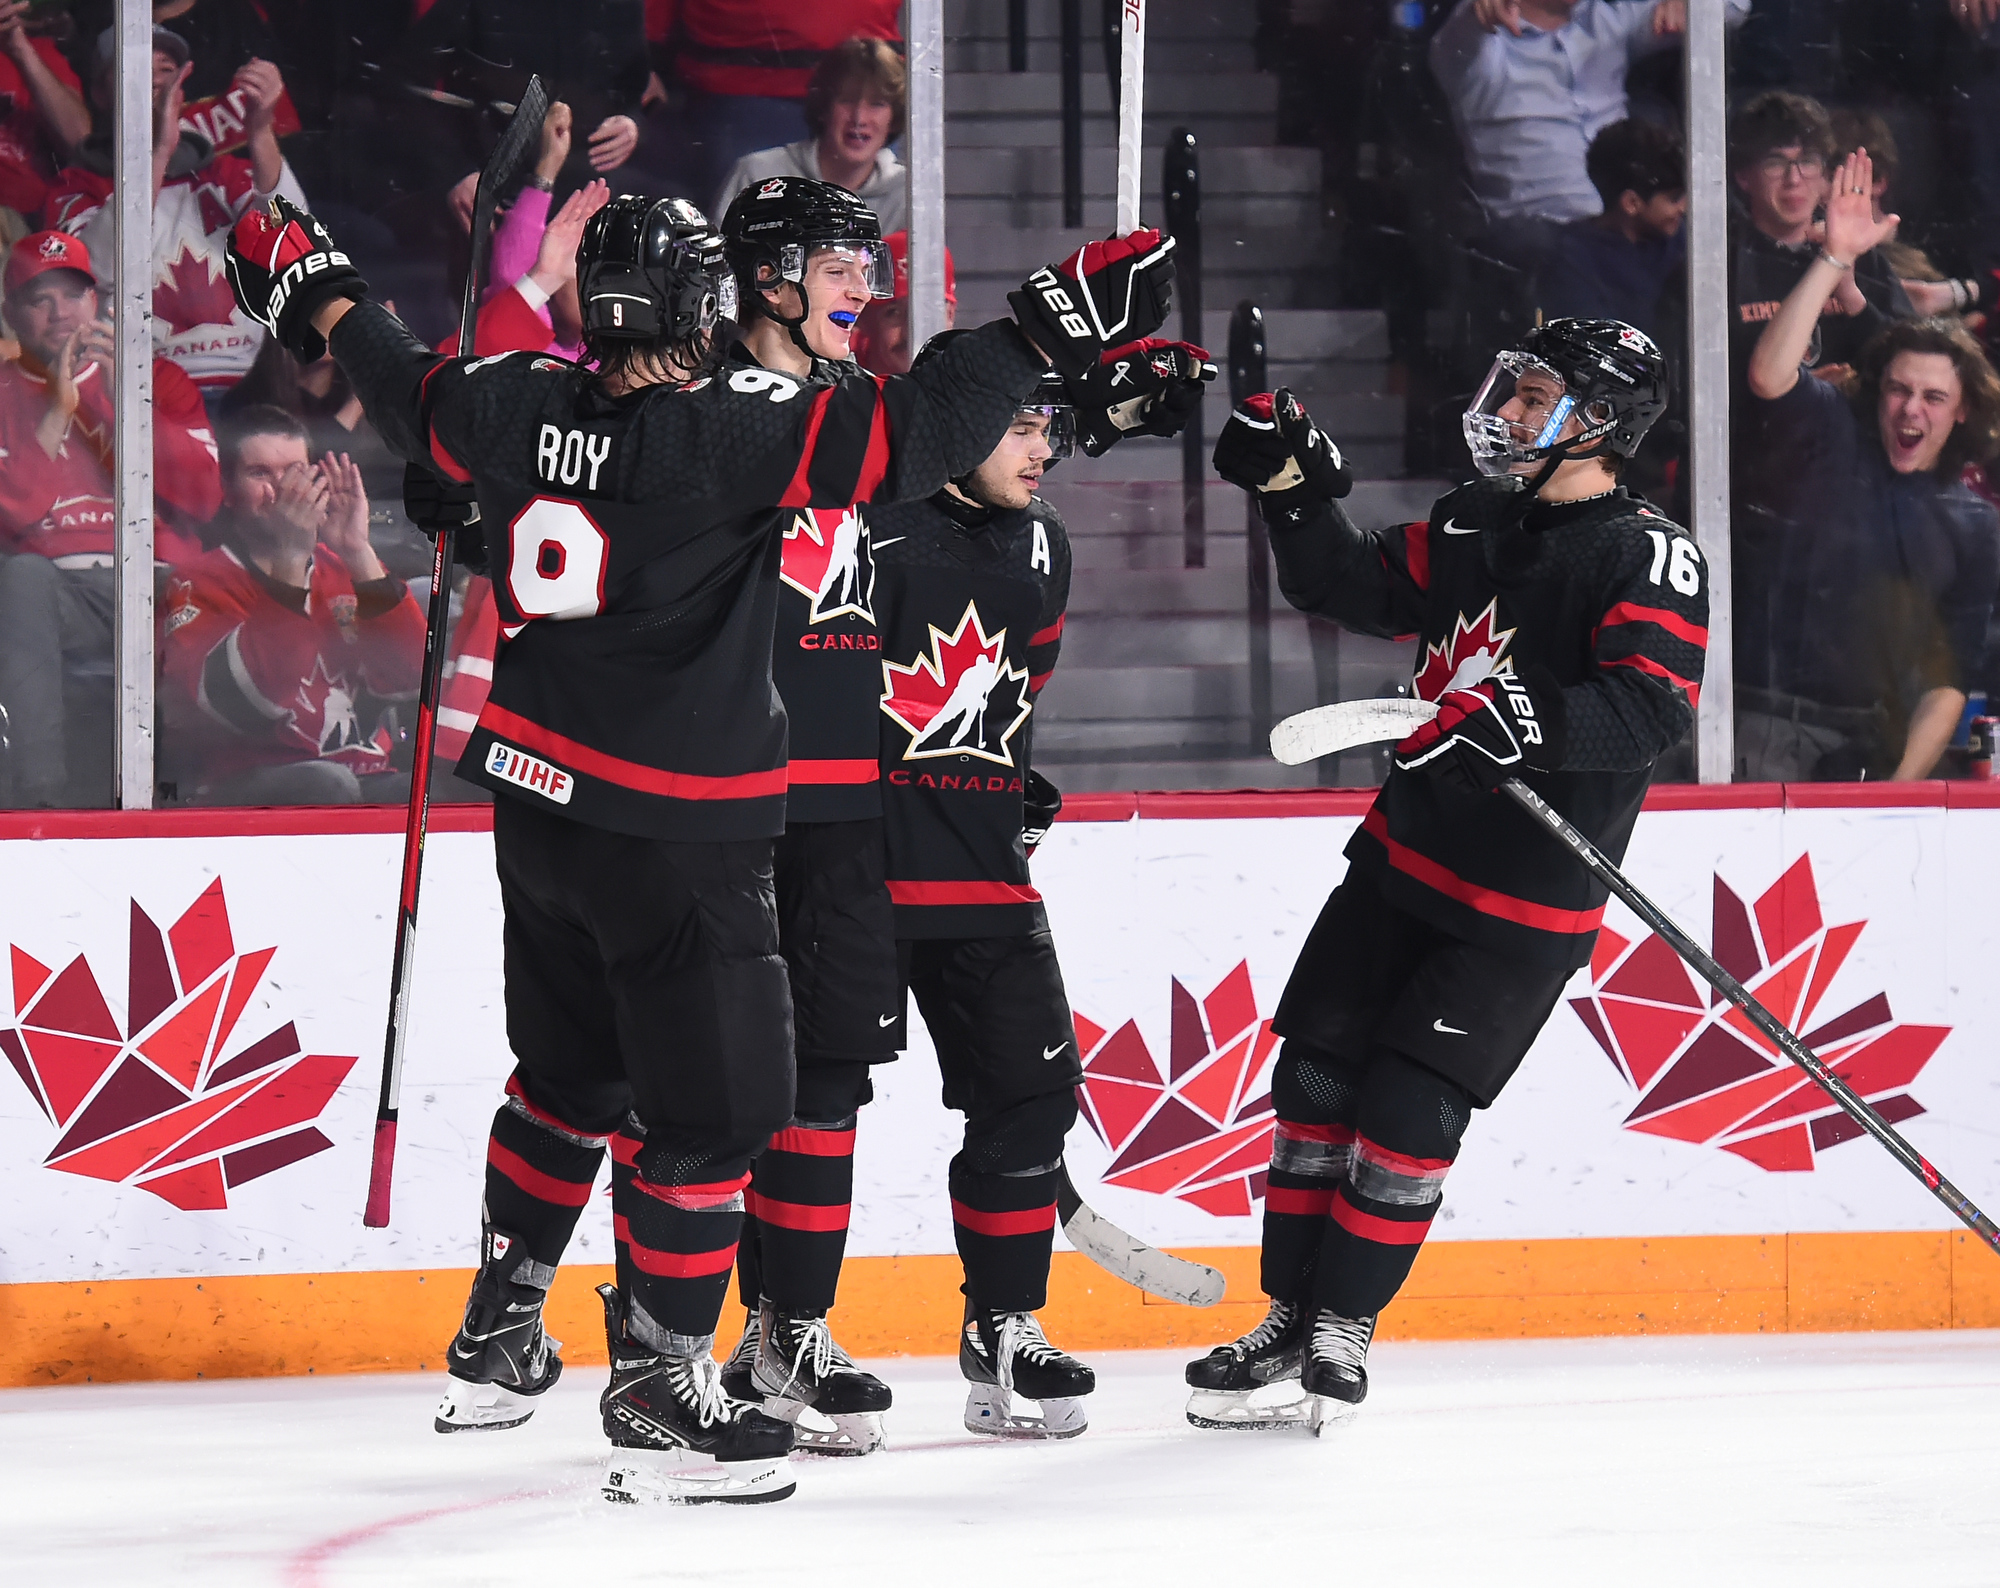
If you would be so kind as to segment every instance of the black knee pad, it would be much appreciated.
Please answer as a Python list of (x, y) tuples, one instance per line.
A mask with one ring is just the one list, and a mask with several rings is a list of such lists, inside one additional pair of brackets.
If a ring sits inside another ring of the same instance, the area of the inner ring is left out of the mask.
[(1273, 1075), (1272, 1098), (1279, 1119), (1312, 1124), (1353, 1124), (1362, 1094), (1363, 1066), (1297, 1039), (1285, 1039)]
[(793, 1118), (799, 1122), (822, 1125), (850, 1119), (874, 1097), (869, 1064), (857, 1061), (810, 1061), (799, 1064)]
[(973, 1173), (1012, 1174), (1048, 1168), (1061, 1159), (1065, 1139), (1078, 1114), (1074, 1091), (1068, 1088), (1037, 1096), (988, 1116), (968, 1119), (958, 1164)]
[(1371, 1056), (1358, 1125), (1359, 1134), (1380, 1146), (1414, 1159), (1454, 1160), (1475, 1106), (1470, 1095), (1454, 1082), (1393, 1050), (1379, 1049)]

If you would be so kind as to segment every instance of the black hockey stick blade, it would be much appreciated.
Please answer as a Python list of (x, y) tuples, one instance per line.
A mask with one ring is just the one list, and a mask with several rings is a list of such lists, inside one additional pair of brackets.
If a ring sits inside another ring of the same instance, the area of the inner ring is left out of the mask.
[(1387, 698), (1333, 703), (1282, 719), (1271, 731), (1270, 746), (1273, 758), (1285, 765), (1298, 765), (1361, 745), (1400, 740), (1437, 715), (1436, 703), (1406, 698)]
[(1754, 1025), (1870, 1135), (1876, 1139), (1954, 1215), (1995, 1251), (2000, 1253), (2000, 1228), (1948, 1180), (1800, 1039), (1635, 886), (1586, 837), (1520, 779), (1508, 779), (1501, 789), (1556, 837), (1635, 914), (1671, 946), (1692, 969), (1746, 1015)]
[[(453, 531), (448, 525), (436, 531), (404, 847), (384, 1053), (363, 1226), (383, 1229), (389, 1222), (401, 1083), (414, 969), (418, 900), (430, 794), (431, 771), (450, 608)], [(549, 100), (539, 77), (532, 77), (516, 111), (478, 178), (467, 277), (461, 308), (459, 350), (461, 357), (472, 357), (481, 270), (498, 192), (510, 181), (540, 135)]]
[(1057, 1204), (1065, 1233), (1075, 1248), (1112, 1275), (1158, 1298), (1202, 1309), (1222, 1301), (1227, 1283), (1220, 1270), (1161, 1252), (1115, 1226), (1081, 1201), (1065, 1167), (1058, 1167)]

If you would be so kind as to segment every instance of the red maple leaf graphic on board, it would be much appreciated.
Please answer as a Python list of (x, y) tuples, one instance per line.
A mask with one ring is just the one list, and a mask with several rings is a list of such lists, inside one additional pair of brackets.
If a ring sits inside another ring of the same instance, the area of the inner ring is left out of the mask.
[(1171, 981), (1169, 1072), (1163, 1077), (1133, 1020), (1110, 1033), (1081, 1015), (1073, 1015), (1079, 1050), (1087, 1056), (1078, 1096), (1087, 1122), (1116, 1154), (1102, 1183), (1179, 1198), (1218, 1216), (1246, 1216), (1264, 1193), (1275, 1123), (1268, 1072), (1279, 1039), (1258, 1013), (1246, 960), (1236, 965), (1199, 1004), (1177, 978)]
[[(1651, 934), (1636, 944), (1602, 928), (1591, 962), (1591, 995), (1570, 1004), (1641, 1099), (1623, 1123), (1630, 1130), (1721, 1147), (1769, 1170), (1811, 1170), (1817, 1153), (1864, 1132), (1731, 1005), (1697, 981), (1663, 938)], [(1824, 924), (1809, 855), (1800, 859), (1749, 907), (1716, 875), (1711, 953), (1715, 958), (1887, 1120), (1895, 1123), (1925, 1111), (1906, 1089), (1950, 1033), (1950, 1028), (1895, 1022), (1886, 995), (1879, 993), (1830, 1019), (1817, 1019), (1818, 1006), (1867, 923)]]
[(331, 1147), (330, 1139), (308, 1123), (318, 1117), (355, 1062), (355, 1056), (302, 1055), (295, 1026), (289, 1022), (224, 1058), (233, 1032), (276, 949), (239, 952), (234, 947), (221, 881), (215, 880), (165, 933), (132, 901), (127, 1018), (122, 1034), (82, 953), (57, 974), (14, 945), (12, 969), (16, 1026), (0, 1029), (0, 1049), (61, 1135), (43, 1162), (52, 1169), (140, 1187), (185, 1210), (225, 1208), (228, 1190)]
[(169, 266), (164, 280), (156, 280), (153, 303), (155, 314), (167, 322), (170, 332), (177, 335), (207, 324), (228, 324), (235, 315), (236, 305), (219, 257), (204, 251), (197, 252), (184, 244)]
[(1442, 641), (1428, 645), (1423, 659), (1413, 678), (1412, 689), (1418, 699), (1435, 701), (1454, 689), (1473, 687), (1496, 671), (1511, 670), (1512, 663), (1503, 659), (1515, 630), (1497, 628), (1497, 598), (1469, 623), (1462, 612), (1455, 616), (1452, 634)]
[(1031, 714), (1027, 674), (1013, 667), (1005, 657), (1006, 627), (988, 636), (975, 603), (969, 603), (950, 635), (929, 624), (930, 648), (907, 665), (884, 661), (883, 711), (912, 735), (903, 760), (970, 754), (1012, 767), (1010, 739)]

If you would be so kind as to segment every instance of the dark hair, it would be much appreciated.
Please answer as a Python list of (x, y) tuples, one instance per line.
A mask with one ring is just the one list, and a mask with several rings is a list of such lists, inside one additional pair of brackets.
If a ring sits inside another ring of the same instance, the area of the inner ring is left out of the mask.
[(1591, 142), (1586, 155), (1586, 168), (1590, 181), (1597, 190), (1608, 213), (1625, 191), (1634, 191), (1643, 202), (1660, 193), (1678, 194), (1686, 192), (1685, 155), (1680, 138), (1656, 124), (1634, 118), (1612, 123), (1601, 130)]
[(1843, 108), (1833, 111), (1830, 119), (1835, 142), (1833, 159), (1843, 160), (1858, 148), (1866, 148), (1871, 158), (1875, 176), (1892, 189), (1900, 170), (1899, 151), (1892, 131), (1886, 121), (1876, 112)]
[(1751, 99), (1732, 119), (1729, 131), (1729, 160), (1732, 173), (1750, 166), (1774, 150), (1796, 145), (1831, 165), (1835, 144), (1831, 123), (1825, 108), (1812, 98), (1782, 90), (1770, 90)]
[(280, 407), (267, 403), (251, 403), (229, 415), (221, 427), (221, 458), (224, 469), (233, 469), (238, 461), (243, 443), (253, 437), (267, 435), (292, 437), (304, 443), (310, 452), (311, 440), (309, 431), (302, 419)]
[(814, 140), (824, 135), (832, 105), (859, 89), (873, 91), (894, 106), (888, 140), (892, 144), (905, 131), (907, 112), (907, 72), (905, 63), (890, 43), (880, 39), (855, 36), (828, 51), (813, 72), (806, 91), (803, 108), (805, 123)]
[(713, 332), (698, 331), (684, 338), (643, 341), (584, 333), (581, 365), (602, 381), (635, 374), (651, 376), (658, 361), (670, 361), (691, 380), (714, 370), (728, 344), (730, 322), (719, 318)]
[(1955, 478), (1967, 463), (1986, 463), (2000, 453), (2000, 379), (1977, 341), (1957, 318), (1935, 317), (1894, 321), (1870, 341), (1859, 356), (1860, 400), (1866, 405), (1871, 421), (1879, 405), (1881, 381), (1889, 364), (1900, 353), (1938, 354), (1950, 359), (1960, 379), (1966, 417), (1955, 426), (1940, 455), (1938, 471), (1943, 478)]

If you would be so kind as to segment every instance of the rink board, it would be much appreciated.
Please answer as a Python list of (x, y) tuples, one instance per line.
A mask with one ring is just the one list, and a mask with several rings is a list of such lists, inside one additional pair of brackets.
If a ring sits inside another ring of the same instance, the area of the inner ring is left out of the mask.
[[(507, 1066), (488, 813), (443, 811), (430, 844), (391, 1228), (362, 1228), (400, 847), (397, 812), (233, 812), (0, 818), (13, 1002), (0, 1009), (0, 1170), (0, 1383), (419, 1367), (449, 1338), (472, 1258), (486, 1128)], [(2000, 1266), (1874, 1143), (1785, 1115), (1784, 1079), (1742, 1075), (1744, 1055), (1673, 1053), (1674, 1032), (1714, 1019), (1637, 947), (1598, 968), (1620, 1060), (1560, 1006), (1514, 1084), (1471, 1128), (1431, 1241), (1384, 1332), (1435, 1336), (2000, 1325)], [(1036, 859), (1091, 1071), (1092, 1116), (1071, 1133), (1068, 1162), (1080, 1189), (1105, 1215), (1158, 1245), (1204, 1254), (1230, 1274), (1230, 1300), (1207, 1314), (1148, 1301), (1066, 1252), (1053, 1278), (1052, 1326), (1076, 1346), (1184, 1345), (1238, 1333), (1257, 1300), (1255, 1166), (1268, 1132), (1268, 1017), (1364, 806), (1350, 793), (1078, 797)], [(1627, 863), (1634, 880), (1702, 941), (1711, 942), (1719, 883), (1743, 902), (1723, 932), (1732, 953), (1767, 957), (1829, 1052), (1869, 1050), (1868, 1086), (1914, 1142), (1982, 1206), (2000, 1205), (2000, 1024), (1986, 971), (2000, 953), (2000, 799), (1981, 785), (1663, 791), (1640, 822)], [(958, 1307), (945, 1174), (957, 1138), (920, 1020), (907, 1056), (882, 1070), (859, 1137), (856, 1206), (840, 1313), (843, 1339), (866, 1353), (949, 1350)], [(589, 1289), (611, 1257), (607, 1198), (587, 1208), (554, 1302), (554, 1326), (578, 1361), (601, 1355)], [(1635, 944), (1645, 933), (1614, 903), (1606, 925)], [(1770, 1091), (1768, 1130), (1739, 1100)]]

